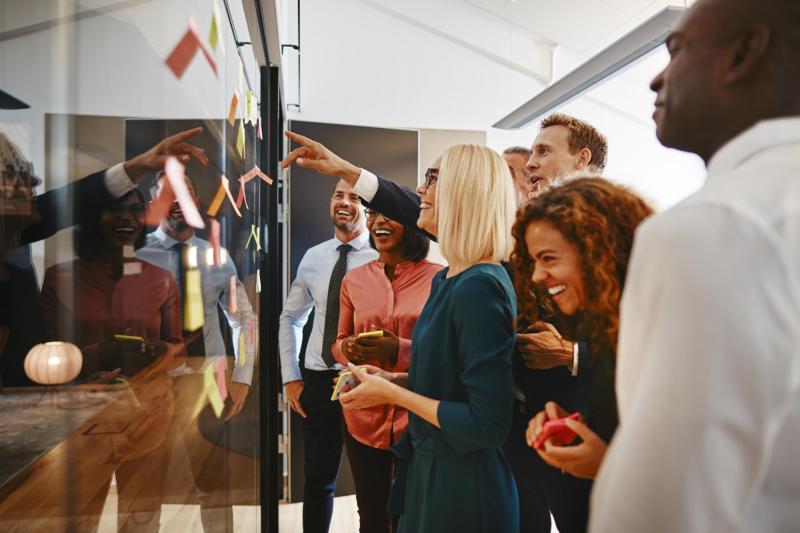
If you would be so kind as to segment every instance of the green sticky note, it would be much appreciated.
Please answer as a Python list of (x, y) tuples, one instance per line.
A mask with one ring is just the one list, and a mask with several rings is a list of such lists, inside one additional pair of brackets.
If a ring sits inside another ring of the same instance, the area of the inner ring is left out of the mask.
[(215, 378), (213, 365), (208, 365), (203, 371), (203, 384), (204, 393), (209, 399), (213, 410), (217, 418), (221, 417), (224, 408), (224, 404)]

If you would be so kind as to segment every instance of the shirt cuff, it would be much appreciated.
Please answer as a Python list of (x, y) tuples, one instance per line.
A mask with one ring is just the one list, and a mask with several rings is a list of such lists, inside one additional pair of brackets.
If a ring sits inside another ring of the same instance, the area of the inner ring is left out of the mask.
[(360, 174), (352, 190), (367, 202), (371, 202), (374, 198), (379, 188), (379, 184), (377, 176), (369, 171), (362, 168)]
[(573, 346), (573, 361), (571, 373), (573, 377), (577, 376), (578, 372), (579, 360), (579, 343), (574, 341)]
[(236, 367), (233, 371), (231, 381), (233, 382), (242, 383), (251, 386), (252, 384), (253, 367), (243, 366), (245, 367), (239, 367), (237, 362), (233, 362)]
[(124, 163), (119, 163), (106, 170), (104, 179), (106, 187), (113, 198), (117, 199), (123, 196), (135, 188), (135, 185), (124, 169)]

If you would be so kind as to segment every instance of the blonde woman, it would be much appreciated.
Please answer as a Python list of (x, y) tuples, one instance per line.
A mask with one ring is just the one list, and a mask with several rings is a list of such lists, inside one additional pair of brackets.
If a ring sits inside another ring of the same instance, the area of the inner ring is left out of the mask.
[[(513, 286), (500, 262), (507, 259), (513, 246), (511, 231), (515, 212), (514, 191), (507, 164), (492, 150), (476, 145), (457, 145), (444, 152), (438, 172), (427, 172), (425, 184), (417, 189), (421, 196), (421, 210), (417, 224), (422, 230), (437, 236), (449, 266), (433, 278), (431, 293), (414, 330), (409, 373), (390, 373), (371, 366), (353, 367), (360, 384), (340, 397), (343, 408), (356, 409), (391, 403), (409, 410), (409, 430), (393, 449), (400, 459), (388, 510), (400, 515), (399, 531), (417, 533), (450, 531), (469, 532), (516, 532), (518, 528), (518, 499), (512, 474), (500, 449), (510, 428), (513, 401), (511, 367), (516, 307)], [(314, 141), (302, 139), (308, 143), (293, 158), (302, 157), (300, 164), (336, 175), (352, 171), (348, 164)]]

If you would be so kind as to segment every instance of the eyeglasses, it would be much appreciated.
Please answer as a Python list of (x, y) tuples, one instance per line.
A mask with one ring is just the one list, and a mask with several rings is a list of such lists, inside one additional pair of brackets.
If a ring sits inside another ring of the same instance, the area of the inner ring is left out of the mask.
[(384, 214), (372, 209), (368, 208), (367, 207), (364, 211), (366, 218), (371, 221), (377, 218), (379, 214), (380, 215), (384, 215), (383, 216), (386, 221), (391, 221), (391, 219), (389, 218)]
[(425, 173), (424, 189), (428, 189), (437, 183), (439, 174), (439, 169), (435, 168), (428, 168)]

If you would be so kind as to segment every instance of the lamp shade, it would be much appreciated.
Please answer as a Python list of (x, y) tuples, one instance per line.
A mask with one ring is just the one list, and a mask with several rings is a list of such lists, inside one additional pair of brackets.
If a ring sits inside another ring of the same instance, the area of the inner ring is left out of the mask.
[(64, 384), (74, 379), (80, 372), (82, 365), (82, 354), (79, 348), (73, 344), (59, 341), (35, 345), (27, 354), (24, 364), (25, 373), (32, 381), (44, 385)]

